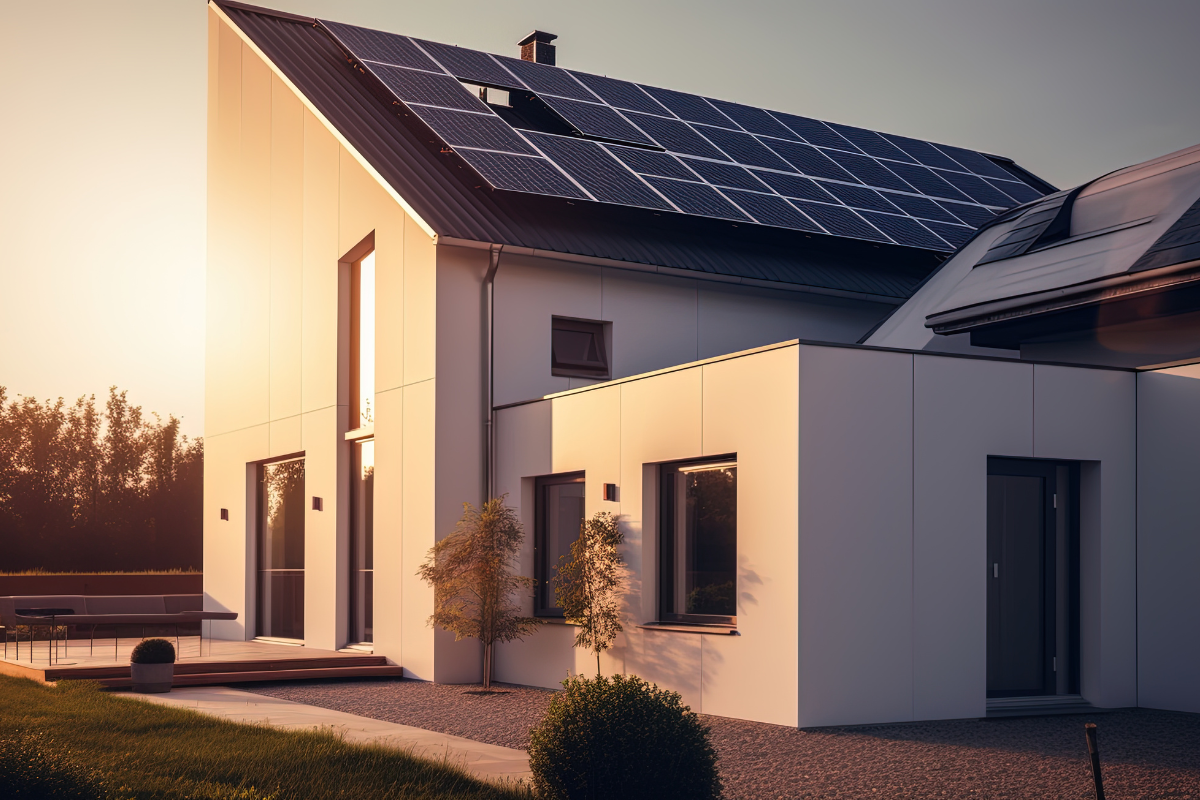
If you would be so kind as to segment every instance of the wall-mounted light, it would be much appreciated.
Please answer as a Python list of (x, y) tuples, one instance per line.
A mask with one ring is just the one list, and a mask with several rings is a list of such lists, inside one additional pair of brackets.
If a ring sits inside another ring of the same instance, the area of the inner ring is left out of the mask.
[(618, 492), (617, 485), (610, 483), (604, 483), (604, 501), (617, 502)]
[(312, 501), (312, 510), (317, 511), (323, 511), (323, 499), (320, 497), (313, 496)]
[(220, 508), (220, 519), (223, 521), (229, 521), (229, 512), (227, 508)]

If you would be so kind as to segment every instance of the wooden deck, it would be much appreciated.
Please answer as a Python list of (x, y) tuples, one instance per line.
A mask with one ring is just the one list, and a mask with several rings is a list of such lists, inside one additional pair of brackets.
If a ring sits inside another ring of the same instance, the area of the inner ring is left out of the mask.
[[(245, 682), (383, 676), (400, 677), (402, 667), (388, 664), (385, 658), (369, 654), (332, 651), (258, 641), (204, 640), (201, 654), (198, 636), (180, 637), (173, 686), (221, 685)], [(142, 639), (133, 637), (117, 640), (115, 651), (113, 639), (97, 640), (90, 654), (88, 640), (74, 640), (66, 648), (60, 640), (57, 660), (50, 661), (46, 641), (35, 641), (32, 663), (27, 644), (22, 643), (20, 660), (16, 660), (13, 643), (9, 643), (7, 658), (0, 657), (0, 673), (50, 683), (65, 679), (96, 680), (106, 687), (121, 688), (131, 686), (129, 657), (132, 649)]]

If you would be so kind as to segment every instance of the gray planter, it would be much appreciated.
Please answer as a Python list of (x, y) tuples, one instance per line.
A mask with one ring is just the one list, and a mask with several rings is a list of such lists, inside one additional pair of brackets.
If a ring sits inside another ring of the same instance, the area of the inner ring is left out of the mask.
[(147, 693), (168, 693), (172, 687), (174, 663), (143, 664), (131, 663), (132, 688), (134, 692)]

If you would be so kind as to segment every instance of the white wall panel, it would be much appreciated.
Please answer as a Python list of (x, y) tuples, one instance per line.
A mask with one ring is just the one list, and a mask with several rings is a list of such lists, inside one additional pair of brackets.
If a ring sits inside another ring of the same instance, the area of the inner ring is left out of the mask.
[(987, 456), (1031, 457), (1033, 453), (1033, 365), (964, 359), (916, 356), (914, 365), (913, 560), (913, 635), (914, 719), (936, 719), (983, 716), (986, 711), (987, 627)]
[(697, 285), (694, 281), (626, 270), (604, 269), (602, 275), (603, 296), (601, 318), (612, 323), (612, 342), (611, 365), (613, 378), (625, 377), (697, 360)]
[(1138, 448), (1138, 704), (1145, 707), (1200, 713), (1200, 626), (1200, 491), (1200, 415), (1200, 380), (1176, 374), (1143, 373), (1137, 376)]
[(699, 305), (698, 358), (707, 358), (794, 339), (852, 343), (856, 341), (893, 307), (845, 299), (711, 283), (699, 284), (698, 297)]
[[(269, 447), (268, 426), (265, 424), (209, 438), (205, 441), (203, 519), (204, 531), (203, 550), (204, 608), (236, 612), (240, 616), (234, 621), (215, 621), (206, 626), (205, 634), (218, 638), (241, 640), (254, 637), (254, 550), (256, 527), (252, 463), (265, 458)], [(228, 521), (219, 519), (222, 507), (230, 512)]]
[[(796, 488), (798, 484), (798, 349), (789, 347), (703, 365), (703, 455), (736, 453), (738, 466), (737, 565), (737, 636), (702, 635), (702, 706), (704, 713), (789, 725), (797, 724), (797, 667), (795, 655), (798, 645), (798, 557)], [(772, 692), (760, 691), (763, 685), (774, 687)]]
[(551, 317), (556, 316), (601, 320), (601, 272), (600, 268), (555, 262), (515, 255), (502, 255), (495, 281), (495, 363), (495, 404), (500, 405), (531, 399), (570, 388), (569, 378), (551, 376)]
[(1080, 540), (1080, 644), (1081, 688), (1085, 699), (1102, 707), (1136, 706), (1136, 503), (1136, 389), (1134, 373), (1039, 365), (1034, 370), (1034, 443), (1035, 457), (1099, 462), (1098, 509), (1099, 523), (1088, 525), (1088, 472), (1084, 472)]
[(913, 718), (912, 563), (912, 438), (913, 358), (907, 354), (804, 346), (800, 347), (799, 675), (799, 726), (811, 726), (908, 720)]

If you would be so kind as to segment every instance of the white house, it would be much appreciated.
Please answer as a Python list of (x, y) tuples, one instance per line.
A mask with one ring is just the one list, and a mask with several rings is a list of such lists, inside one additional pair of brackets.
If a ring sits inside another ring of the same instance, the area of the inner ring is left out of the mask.
[(681, 692), (696, 711), (797, 726), (969, 717), (1063, 703), (1200, 710), (1197, 584), (1200, 543), (1189, 484), (1200, 469), (1196, 415), (1200, 337), (1189, 276), (1196, 270), (1200, 150), (1174, 154), (1063, 193), (1002, 157), (556, 68), (552, 34), (530, 33), (516, 59), (215, 0), (210, 3), (208, 313), (204, 570), (206, 604), (240, 614), (212, 629), (217, 638), (278, 640), (319, 649), (370, 648), (421, 680), (478, 681), (478, 647), (428, 626), (433, 593), (415, 571), (468, 503), (505, 493), (529, 532), (520, 567), (540, 582), (527, 607), (550, 624), (497, 652), (496, 679), (546, 687), (595, 664), (578, 651), (545, 583), (584, 516), (606, 509), (621, 516), (629, 574), (622, 635), (601, 661), (605, 672), (631, 672)]

